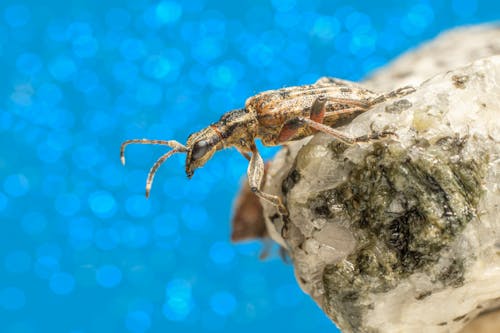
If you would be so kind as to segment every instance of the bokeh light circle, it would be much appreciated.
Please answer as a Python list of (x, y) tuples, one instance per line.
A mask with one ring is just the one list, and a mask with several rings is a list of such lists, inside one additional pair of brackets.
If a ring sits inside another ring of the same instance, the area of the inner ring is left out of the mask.
[(119, 285), (122, 279), (122, 274), (121, 270), (117, 267), (113, 265), (103, 265), (97, 269), (96, 274), (96, 280), (99, 285), (105, 288), (113, 288)]
[(149, 330), (151, 326), (151, 318), (147, 312), (141, 311), (133, 311), (128, 313), (125, 321), (125, 325), (128, 331), (135, 333), (141, 333), (145, 332)]
[(64, 272), (58, 272), (53, 274), (50, 278), (49, 285), (52, 292), (57, 295), (67, 295), (71, 293), (74, 289), (75, 285), (75, 281), (74, 277), (70, 273)]
[(0, 291), (0, 307), (6, 310), (13, 311), (18, 310), (25, 306), (26, 300), (26, 296), (25, 292), (21, 289), (16, 287), (6, 287)]
[(213, 311), (217, 314), (223, 316), (227, 316), (235, 311), (237, 305), (237, 301), (233, 294), (226, 291), (222, 291), (215, 293), (211, 296), (210, 301), (210, 305)]
[(95, 215), (101, 218), (110, 218), (116, 213), (117, 207), (116, 201), (114, 197), (110, 192), (106, 191), (97, 191), (90, 194), (88, 201), (90, 208)]

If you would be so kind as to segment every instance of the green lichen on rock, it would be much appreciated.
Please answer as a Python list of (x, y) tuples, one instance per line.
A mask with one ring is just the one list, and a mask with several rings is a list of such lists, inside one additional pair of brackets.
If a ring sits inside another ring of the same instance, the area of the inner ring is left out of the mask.
[[(341, 206), (352, 222), (349, 230), (353, 230), (358, 241), (357, 249), (343, 261), (325, 267), (323, 278), (326, 294), (325, 310), (334, 318), (338, 318), (354, 331), (359, 327), (363, 312), (358, 297), (370, 293), (384, 292), (394, 287), (402, 279), (417, 271), (431, 273), (431, 268), (440, 258), (440, 251), (451, 243), (467, 224), (476, 216), (477, 206), (482, 193), (482, 182), (488, 166), (488, 154), (475, 154), (474, 158), (467, 157), (466, 138), (441, 138), (436, 143), (420, 142), (407, 150), (394, 142), (388, 144), (383, 142), (374, 144), (372, 149), (364, 158), (362, 163), (346, 162), (350, 164), (351, 172), (343, 184), (317, 194), (308, 204), (314, 214), (325, 218), (331, 215), (330, 207)], [(456, 259), (451, 262), (449, 267), (441, 271), (434, 279), (446, 286), (460, 286), (463, 276), (463, 261)], [(336, 155), (344, 151), (335, 144), (332, 150)]]

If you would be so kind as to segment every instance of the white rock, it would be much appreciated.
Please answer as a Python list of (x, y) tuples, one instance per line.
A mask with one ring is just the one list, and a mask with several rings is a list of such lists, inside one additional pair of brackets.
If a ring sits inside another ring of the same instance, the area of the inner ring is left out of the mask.
[[(500, 52), (500, 28), (480, 27), (450, 33), (397, 61), (385, 72), (380, 72), (369, 81), (371, 85), (392, 87), (400, 86), (393, 74), (406, 67), (416, 71), (401, 79), (415, 84), (418, 91), (401, 99), (390, 100), (361, 115), (341, 131), (352, 136), (359, 136), (375, 130), (393, 129), (398, 137), (348, 147), (322, 134), (290, 146), (279, 153), (269, 169), (265, 191), (283, 196), (291, 213), (286, 239), (281, 238), (282, 224), (273, 207), (263, 204), (271, 237), (289, 249), (299, 284), (344, 332), (457, 332), (469, 320), (486, 309), (497, 305), (500, 295), (500, 82), (500, 56), (491, 56), (460, 68), (431, 77), (436, 67), (424, 59), (446, 58), (445, 51), (451, 56), (450, 64), (463, 64), (470, 58), (457, 56)], [(428, 79), (420, 85), (414, 83)], [(454, 44), (461, 39), (461, 46)]]
[(397, 86), (414, 85), (418, 85), (432, 76), (439, 73), (443, 73), (449, 70), (464, 66), (476, 60), (493, 55), (500, 54), (500, 25), (479, 25), (459, 28), (445, 32), (435, 39), (419, 47), (404, 54), (390, 64), (375, 72), (375, 74), (365, 81), (365, 84), (379, 91), (385, 91), (393, 89)]

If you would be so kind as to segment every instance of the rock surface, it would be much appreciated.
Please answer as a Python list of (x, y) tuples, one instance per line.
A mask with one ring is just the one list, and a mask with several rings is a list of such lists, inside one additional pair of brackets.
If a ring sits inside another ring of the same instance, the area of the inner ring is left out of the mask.
[[(491, 56), (433, 77), (434, 70), (449, 69), (436, 66), (433, 59), (446, 59), (445, 51), (455, 59), (446, 64), (454, 65), (465, 64), (476, 55), (489, 55), (500, 51), (500, 29), (493, 27), (479, 27), (448, 33), (418, 50), (409, 53), (369, 80), (367, 85), (389, 89), (411, 83), (416, 87), (416, 92), (403, 98), (390, 100), (361, 115), (340, 130), (354, 138), (374, 131), (391, 130), (398, 135), (392, 138), (348, 146), (320, 133), (309, 140), (295, 143), (278, 153), (268, 172), (265, 192), (282, 195), (291, 213), (284, 239), (281, 235), (283, 224), (273, 207), (264, 204), (264, 212), (271, 237), (287, 248), (293, 261), (297, 280), (304, 291), (310, 295), (343, 332), (456, 332), (481, 312), (500, 305), (500, 106), (500, 56)], [(401, 68), (409, 68), (418, 72), (400, 75)], [(472, 37), (470, 45), (462, 42)]]
[(412, 85), (418, 85), (436, 74), (445, 72), (468, 64), (479, 59), (500, 54), (500, 25), (480, 25), (476, 26), (464, 27), (448, 31), (442, 34), (435, 39), (404, 54), (391, 63), (376, 72), (363, 83), (377, 91), (387, 91), (399, 86)]

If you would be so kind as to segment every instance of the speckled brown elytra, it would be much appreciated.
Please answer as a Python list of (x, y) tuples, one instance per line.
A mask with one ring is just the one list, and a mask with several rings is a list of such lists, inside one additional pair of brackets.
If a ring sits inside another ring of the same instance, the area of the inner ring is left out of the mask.
[(249, 162), (247, 174), (251, 191), (261, 198), (275, 205), (283, 216), (288, 216), (288, 211), (280, 197), (260, 191), (264, 173), (264, 163), (255, 144), (257, 137), (265, 146), (274, 146), (301, 139), (319, 131), (330, 135), (347, 144), (372, 140), (392, 134), (388, 132), (378, 132), (355, 138), (350, 137), (334, 129), (350, 122), (357, 116), (389, 98), (400, 97), (415, 91), (413, 87), (406, 87), (384, 94), (378, 94), (351, 82), (332, 78), (325, 77), (312, 84), (265, 91), (247, 99), (244, 108), (230, 111), (224, 114), (219, 121), (189, 136), (186, 145), (172, 140), (160, 140), (140, 139), (128, 140), (122, 143), (120, 154), (122, 163), (125, 164), (124, 151), (126, 146), (133, 143), (165, 145), (174, 148), (159, 158), (149, 171), (146, 186), (146, 198), (149, 195), (154, 175), (162, 163), (172, 155), (179, 152), (187, 153), (185, 168), (187, 176), (191, 179), (195, 170), (205, 164), (216, 151), (229, 147), (235, 147)]

